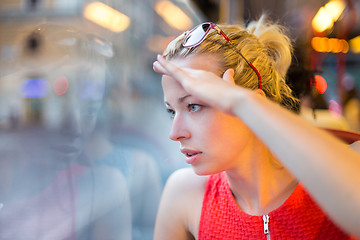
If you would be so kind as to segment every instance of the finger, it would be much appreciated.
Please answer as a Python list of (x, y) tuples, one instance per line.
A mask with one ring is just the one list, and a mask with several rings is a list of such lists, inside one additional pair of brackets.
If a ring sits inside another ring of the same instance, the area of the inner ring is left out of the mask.
[(234, 83), (235, 81), (233, 77), (234, 77), (234, 70), (230, 68), (231, 69), (228, 69), (224, 72), (223, 77), (224, 80), (230, 83)]
[(166, 74), (166, 71), (161, 65), (158, 61), (155, 61), (153, 64), (153, 69), (156, 73), (164, 75)]
[(179, 81), (183, 80), (182, 79), (187, 77), (186, 73), (180, 68), (168, 61), (162, 56), (158, 55), (157, 59), (160, 64), (167, 75), (168, 75), (174, 78)]

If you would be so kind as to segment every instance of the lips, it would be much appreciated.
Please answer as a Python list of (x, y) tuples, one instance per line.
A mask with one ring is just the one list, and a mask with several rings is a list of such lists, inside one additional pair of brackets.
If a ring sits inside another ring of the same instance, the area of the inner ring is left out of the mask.
[(80, 149), (76, 147), (70, 145), (64, 144), (59, 144), (61, 145), (56, 145), (50, 148), (53, 152), (55, 158), (58, 158), (64, 160), (72, 160), (70, 161), (76, 160), (78, 156), (80, 153)]
[(76, 147), (68, 145), (57, 145), (53, 147), (54, 150), (68, 154), (77, 153), (78, 151), (78, 149)]
[(197, 162), (199, 160), (202, 153), (202, 152), (195, 150), (183, 148), (179, 150), (185, 155), (185, 161), (189, 164), (193, 164)]

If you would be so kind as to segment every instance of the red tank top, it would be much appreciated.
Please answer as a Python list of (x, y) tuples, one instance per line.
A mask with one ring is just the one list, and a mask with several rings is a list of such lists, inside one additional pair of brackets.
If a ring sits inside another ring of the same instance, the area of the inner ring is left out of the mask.
[(217, 239), (226, 240), (259, 240), (263, 239), (280, 240), (288, 240), (297, 239), (308, 240), (312, 239), (321, 240), (328, 240), (332, 239), (336, 240), (347, 239), (352, 239), (333, 224), (308, 195), (300, 184), (296, 188), (289, 198), (285, 201), (283, 205), (264, 216), (256, 216), (248, 215), (239, 208), (230, 190), (225, 172), (210, 176), (208, 179), (204, 196), (201, 216), (199, 228), (199, 240), (213, 240)]

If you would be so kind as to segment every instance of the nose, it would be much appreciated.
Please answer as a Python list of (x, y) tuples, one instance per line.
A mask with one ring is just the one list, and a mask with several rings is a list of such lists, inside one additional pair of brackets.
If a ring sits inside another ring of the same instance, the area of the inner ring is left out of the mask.
[(66, 135), (70, 135), (74, 137), (81, 137), (82, 133), (82, 127), (81, 115), (78, 109), (69, 109), (63, 116), (62, 132)]
[(169, 138), (174, 141), (179, 141), (181, 140), (190, 138), (191, 135), (189, 129), (188, 129), (186, 121), (183, 116), (179, 115), (176, 115), (173, 120), (171, 129), (169, 134)]

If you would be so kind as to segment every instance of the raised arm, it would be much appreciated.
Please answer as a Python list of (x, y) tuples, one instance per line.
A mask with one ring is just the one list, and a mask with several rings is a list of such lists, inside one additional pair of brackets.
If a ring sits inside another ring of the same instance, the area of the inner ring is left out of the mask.
[(314, 198), (337, 224), (349, 233), (360, 238), (359, 220), (360, 216), (360, 155), (348, 146), (329, 134), (311, 125), (296, 115), (274, 103), (254, 91), (235, 86), (232, 79), (233, 70), (226, 70), (223, 79), (211, 73), (192, 69), (179, 68), (160, 56), (154, 64), (154, 70), (159, 73), (169, 75), (178, 81), (189, 94), (193, 95), (226, 113), (239, 117), (273, 152), (279, 159), (303, 184)]

